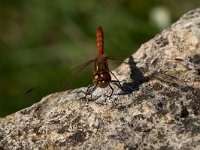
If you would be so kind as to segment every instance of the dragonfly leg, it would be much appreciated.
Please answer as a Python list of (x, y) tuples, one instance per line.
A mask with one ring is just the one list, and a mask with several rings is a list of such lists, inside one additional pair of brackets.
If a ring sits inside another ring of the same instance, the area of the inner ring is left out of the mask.
[(117, 85), (122, 91), (126, 93), (126, 92), (131, 93), (131, 90), (129, 89), (125, 89), (121, 84), (119, 80), (111, 80), (112, 83), (116, 83), (114, 84)]
[(114, 77), (116, 80), (111, 80), (111, 82), (116, 83), (117, 83), (119, 87), (123, 90), (123, 88), (120, 82), (117, 77), (116, 77), (114, 73), (113, 74), (111, 70), (110, 72)]
[(92, 87), (93, 85), (88, 86), (88, 87), (86, 91), (86, 95), (89, 95), (90, 93), (91, 97), (91, 101), (92, 99), (92, 94), (96, 89), (98, 85), (97, 83), (94, 87)]
[(116, 83), (116, 84), (122, 91), (126, 92), (130, 92), (131, 94), (131, 90), (128, 89), (124, 89), (120, 82), (114, 74), (114, 72), (113, 74), (110, 70), (110, 72), (114, 77), (116, 80), (111, 80), (112, 83)]
[(90, 93), (90, 89), (91, 89), (93, 85), (89, 85), (87, 88), (86, 92), (84, 93), (87, 95), (91, 94)]
[(85, 96), (83, 98), (87, 99), (87, 95), (91, 94), (90, 90), (93, 85), (89, 85), (86, 90), (85, 92), (85, 90), (81, 90), (77, 92), (78, 94), (83, 93)]
[(111, 80), (112, 83), (116, 83), (116, 84), (119, 88), (123, 90), (123, 88), (119, 80)]
[(113, 87), (109, 84), (109, 86), (111, 90), (111, 92), (109, 96), (107, 97), (111, 98), (111, 96), (112, 96), (114, 91)]

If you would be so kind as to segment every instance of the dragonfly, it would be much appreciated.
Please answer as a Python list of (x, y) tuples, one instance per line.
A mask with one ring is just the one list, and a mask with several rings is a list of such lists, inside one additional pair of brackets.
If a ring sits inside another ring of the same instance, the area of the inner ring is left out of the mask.
[[(109, 96), (109, 99), (113, 94), (114, 90), (112, 86), (111, 87), (111, 83), (115, 83), (116, 84), (122, 89), (123, 89), (121, 84), (120, 82), (114, 74), (109, 68), (108, 64), (108, 60), (122, 60), (111, 57), (106, 56), (104, 52), (104, 37), (103, 28), (100, 26), (99, 25), (96, 29), (96, 36), (97, 50), (98, 54), (96, 58), (92, 59), (81, 66), (77, 67), (81, 70), (87, 66), (92, 64), (93, 66), (93, 78), (92, 76), (93, 85), (88, 86), (87, 90), (84, 93), (87, 95), (91, 95), (92, 98), (92, 93), (94, 92), (96, 88), (105, 88), (109, 86), (111, 90), (111, 92)], [(112, 80), (111, 75), (116, 79), (114, 80)]]
[[(98, 26), (96, 30), (96, 36), (97, 48), (98, 56), (94, 59), (90, 60), (90, 61), (93, 65), (93, 75), (92, 79), (94, 86), (90, 91), (89, 89), (93, 86), (89, 86), (87, 90), (87, 91), (90, 95), (97, 87), (101, 88), (105, 88), (109, 86), (111, 90), (111, 92), (109, 96), (110, 98), (112, 95), (114, 90), (110, 83), (117, 83), (120, 88), (122, 89), (122, 87), (119, 80), (117, 78), (110, 70), (108, 66), (108, 59), (114, 59), (114, 58), (106, 56), (104, 53), (104, 37), (103, 28), (100, 26)], [(114, 76), (115, 80), (112, 80), (111, 78), (111, 74)], [(88, 92), (89, 91), (91, 92)]]
[[(83, 69), (92, 64), (93, 66), (93, 78), (92, 76), (93, 85), (88, 86), (87, 90), (85, 92), (81, 91), (87, 95), (91, 95), (91, 100), (92, 98), (92, 94), (99, 86), (99, 88), (103, 88), (110, 87), (111, 91), (109, 95), (107, 96), (110, 98), (112, 97), (114, 90), (112, 86), (111, 87), (111, 83), (115, 83), (119, 88), (123, 90), (123, 88), (120, 82), (115, 75), (109, 68), (108, 64), (108, 60), (120, 61), (124, 63), (127, 63), (125, 62), (124, 62), (120, 59), (106, 56), (104, 53), (104, 37), (103, 28), (100, 26), (99, 25), (96, 29), (96, 36), (97, 50), (98, 54), (96, 58), (92, 59), (81, 65), (72, 70), (70, 74), (73, 74), (73, 78), (79, 74)], [(63, 90), (64, 90), (69, 83), (67, 84), (66, 84), (60, 89)], [(57, 93), (53, 94), (48, 98), (46, 99), (49, 99), (55, 95)], [(111, 74), (115, 79), (116, 80), (112, 80)], [(36, 111), (40, 108), (38, 106), (35, 111)], [(69, 81), (72, 82), (72, 80)]]

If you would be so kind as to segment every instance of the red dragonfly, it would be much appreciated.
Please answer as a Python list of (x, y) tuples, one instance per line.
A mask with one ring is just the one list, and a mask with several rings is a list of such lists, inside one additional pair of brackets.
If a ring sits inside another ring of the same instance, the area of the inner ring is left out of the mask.
[[(101, 26), (98, 26), (96, 30), (96, 38), (97, 44), (98, 56), (97, 57), (74, 69), (71, 73), (75, 72), (75, 76), (81, 72), (85, 67), (92, 63), (94, 72), (93, 73), (93, 82), (94, 86), (90, 86), (88, 87), (86, 92), (83, 92), (87, 95), (91, 94), (91, 98), (93, 93), (97, 87), (104, 88), (105, 88), (108, 86), (110, 87), (111, 91), (109, 98), (112, 96), (114, 90), (110, 84), (111, 82), (115, 83), (123, 90), (122, 86), (121, 86), (120, 82), (114, 74), (109, 70), (108, 63), (108, 59), (120, 61), (119, 60), (111, 57), (107, 57), (104, 53), (104, 37), (103, 30)], [(112, 80), (111, 77), (111, 73), (113, 76), (116, 80)], [(49, 99), (55, 95), (56, 93), (47, 98)], [(38, 107), (35, 111), (36, 111), (40, 108)], [(62, 90), (63, 90), (65, 86), (61, 89)]]
[[(88, 87), (86, 94), (92, 94), (93, 91), (98, 87), (103, 88), (107, 88), (105, 87), (109, 86), (111, 90), (111, 94), (108, 96), (111, 97), (112, 95), (114, 90), (110, 84), (112, 82), (113, 82), (117, 83), (120, 88), (122, 89), (122, 87), (119, 81), (113, 73), (109, 70), (108, 63), (108, 59), (115, 59), (111, 57), (107, 57), (104, 53), (104, 37), (103, 30), (101, 26), (98, 26), (96, 30), (96, 40), (97, 44), (98, 56), (94, 59), (93, 59), (86, 63), (87, 64), (93, 63), (93, 71), (94, 69), (93, 76), (93, 82), (94, 86), (90, 91), (91, 86)], [(111, 80), (111, 73), (115, 78), (117, 80)]]
[[(122, 61), (122, 60), (111, 57), (106, 56), (104, 53), (104, 37), (103, 30), (101, 26), (98, 26), (96, 30), (96, 40), (97, 44), (98, 56), (95, 58), (79, 66), (69, 73), (74, 75), (73, 76), (72, 78), (74, 79), (74, 76), (79, 75), (82, 70), (88, 66), (88, 65), (93, 64), (93, 76), (92, 80), (93, 80), (94, 87), (91, 85), (88, 87), (86, 92), (83, 92), (87, 95), (91, 94), (92, 96), (92, 92), (98, 87), (103, 88), (107, 88), (105, 87), (109, 86), (111, 90), (111, 92), (109, 96), (110, 98), (112, 95), (114, 90), (110, 84), (112, 81), (112, 83), (116, 83), (118, 87), (120, 87), (123, 91), (123, 89), (119, 81), (115, 75), (109, 70), (108, 63), (108, 59), (118, 61)], [(111, 77), (111, 73), (113, 76), (116, 80), (112, 80)], [(62, 90), (64, 89), (65, 85), (62, 89)], [(72, 82), (71, 79), (70, 82)], [(122, 62), (125, 63), (127, 62)], [(68, 85), (67, 83), (66, 85)]]

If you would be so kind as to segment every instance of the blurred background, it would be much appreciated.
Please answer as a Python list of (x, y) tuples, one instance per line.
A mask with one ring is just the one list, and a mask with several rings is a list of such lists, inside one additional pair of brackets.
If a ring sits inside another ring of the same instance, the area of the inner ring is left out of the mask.
[[(105, 44), (105, 51), (108, 56), (124, 59), (129, 56), (140, 47), (141, 44), (150, 39), (174, 22), (182, 15), (186, 12), (199, 6), (200, 0), (162, 0), (150, 0), (146, 1), (142, 0), (89, 0), (85, 1), (75, 0), (72, 1), (68, 0), (12, 0), (0, 0), (0, 117), (4, 116), (31, 105), (39, 100), (43, 97), (52, 92), (59, 91), (60, 86), (72, 78), (70, 74), (68, 77), (68, 72), (77, 66), (93, 58), (97, 55), (95, 34), (96, 26), (100, 25), (104, 28)], [(67, 89), (83, 86), (87, 86), (92, 83), (90, 73), (85, 72), (84, 76), (80, 75)], [(114, 63), (110, 65), (114, 66)]]

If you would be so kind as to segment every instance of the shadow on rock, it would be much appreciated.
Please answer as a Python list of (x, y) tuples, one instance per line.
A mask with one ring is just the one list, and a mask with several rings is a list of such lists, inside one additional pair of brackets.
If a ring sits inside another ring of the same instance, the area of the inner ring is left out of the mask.
[(128, 62), (129, 65), (131, 70), (130, 79), (132, 80), (131, 82), (127, 82), (123, 83), (122, 88), (125, 89), (126, 89), (124, 94), (133, 93), (131, 92), (135, 91), (139, 90), (139, 86), (145, 82), (148, 82), (149, 81), (149, 77), (144, 76), (144, 75), (140, 69), (136, 66), (136, 62), (134, 60), (132, 56), (130, 56)]

